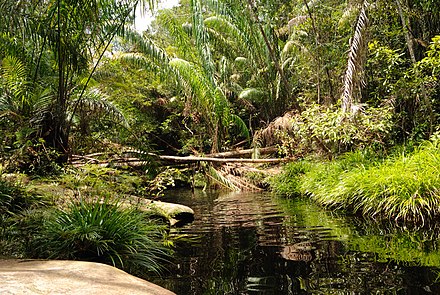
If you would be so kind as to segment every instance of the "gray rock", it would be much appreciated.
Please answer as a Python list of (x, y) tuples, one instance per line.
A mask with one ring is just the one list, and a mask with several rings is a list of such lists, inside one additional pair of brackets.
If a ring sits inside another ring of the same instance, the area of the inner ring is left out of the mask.
[(126, 206), (131, 205), (136, 205), (139, 209), (144, 211), (153, 213), (163, 217), (168, 220), (171, 226), (180, 226), (193, 221), (194, 219), (194, 211), (189, 207), (184, 205), (165, 202), (147, 199), (132, 196), (129, 200), (124, 201), (122, 204)]
[(44, 260), (0, 260), (0, 294), (76, 294), (81, 295), (86, 294), (90, 295), (101, 294), (110, 295), (114, 294), (147, 295), (174, 295), (176, 294), (159, 286), (131, 275), (123, 271), (111, 266), (98, 263), (78, 261)]

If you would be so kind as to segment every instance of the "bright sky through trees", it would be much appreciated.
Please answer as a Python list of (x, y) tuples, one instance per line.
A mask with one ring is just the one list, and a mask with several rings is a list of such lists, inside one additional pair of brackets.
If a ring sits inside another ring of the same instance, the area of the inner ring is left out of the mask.
[[(146, 13), (141, 12), (139, 8), (138, 8), (136, 12), (136, 16), (135, 25), (136, 30), (140, 32), (145, 31), (150, 25), (155, 16), (150, 12), (144, 12)], [(164, 1), (160, 1), (159, 6), (158, 4), (158, 9), (167, 9), (179, 5), (179, 0), (168, 0)]]

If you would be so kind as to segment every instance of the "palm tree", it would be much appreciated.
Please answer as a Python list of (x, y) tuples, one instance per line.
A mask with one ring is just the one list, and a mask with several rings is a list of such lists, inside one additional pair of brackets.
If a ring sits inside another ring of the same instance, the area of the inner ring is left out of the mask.
[[(58, 160), (62, 162), (66, 161), (69, 151), (69, 136), (74, 115), (84, 104), (85, 94), (91, 78), (109, 45), (115, 36), (124, 33), (124, 26), (129, 23), (133, 18), (136, 7), (154, 7), (155, 0), (121, 0), (117, 1), (89, 0), (70, 1), (62, 0), (33, 1), (27, 0), (17, 2), (7, 0), (0, 4), (0, 35), (3, 40), (7, 41), (0, 46), (0, 60), (13, 56), (27, 67), (27, 76), (25, 80), (34, 87), (33, 91), (37, 88), (47, 89), (51, 94), (50, 108), (46, 108), (36, 135), (44, 140), (45, 144), (53, 148), (61, 155)], [(4, 93), (11, 92), (7, 84), (3, 84)]]
[(191, 1), (191, 9), (192, 21), (191, 25), (186, 27), (181, 25), (172, 14), (166, 11), (162, 13), (160, 17), (174, 41), (179, 48), (180, 57), (169, 57), (165, 50), (159, 47), (152, 39), (133, 32), (128, 33), (127, 36), (132, 43), (136, 45), (136, 50), (143, 55), (131, 54), (122, 55), (124, 59), (132, 61), (139, 65), (143, 65), (150, 69), (150, 62), (156, 65), (156, 69), (163, 73), (168, 73), (167, 78), (173, 77), (186, 99), (186, 104), (191, 111), (192, 118), (200, 117), (207, 129), (211, 144), (211, 152), (217, 152), (227, 136), (231, 125), (235, 126), (241, 136), (248, 137), (248, 129), (242, 119), (233, 113), (225, 92), (221, 87), (221, 83), (211, 50), (208, 32), (205, 25), (200, 1)]

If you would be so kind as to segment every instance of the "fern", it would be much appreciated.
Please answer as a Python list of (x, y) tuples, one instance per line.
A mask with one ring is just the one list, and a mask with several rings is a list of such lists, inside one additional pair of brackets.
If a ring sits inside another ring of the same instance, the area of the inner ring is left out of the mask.
[(10, 56), (3, 59), (2, 72), (1, 74), (4, 86), (5, 92), (10, 96), (12, 101), (18, 108), (22, 109), (29, 103), (26, 91), (29, 85), (27, 81), (27, 70), (24, 64), (16, 57)]

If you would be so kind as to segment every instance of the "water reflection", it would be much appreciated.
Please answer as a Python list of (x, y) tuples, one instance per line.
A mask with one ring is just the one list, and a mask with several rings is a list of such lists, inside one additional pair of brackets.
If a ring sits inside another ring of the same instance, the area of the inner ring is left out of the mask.
[(179, 294), (366, 294), (440, 294), (440, 284), (436, 283), (440, 264), (440, 252), (437, 238), (439, 232), (432, 231), (413, 233), (406, 231), (373, 226), (326, 211), (304, 200), (286, 200), (263, 194), (221, 193), (202, 193), (176, 192), (165, 200), (181, 203), (193, 207), (196, 221), (178, 230), (175, 234), (185, 234), (186, 238), (176, 243), (176, 262), (164, 279), (155, 282)]

